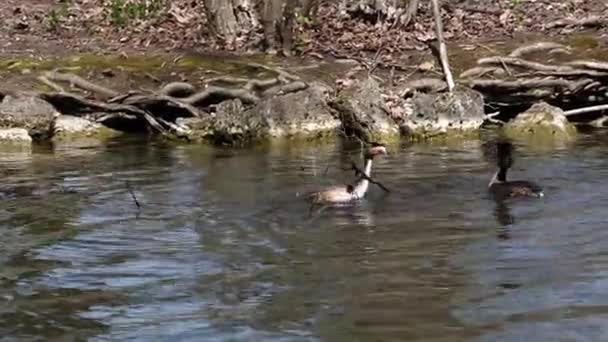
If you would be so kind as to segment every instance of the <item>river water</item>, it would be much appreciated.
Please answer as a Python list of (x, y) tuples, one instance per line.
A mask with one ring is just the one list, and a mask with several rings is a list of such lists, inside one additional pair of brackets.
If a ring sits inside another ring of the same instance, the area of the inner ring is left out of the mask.
[[(36, 148), (32, 153), (0, 151), (0, 341), (494, 341), (599, 341), (608, 339), (608, 228), (605, 209), (608, 205), (608, 136), (601, 133), (584, 135), (573, 145), (540, 150), (518, 144), (512, 177), (537, 181), (545, 187), (546, 197), (539, 200), (520, 200), (497, 204), (485, 193), (493, 170), (491, 143), (472, 141), (450, 145), (420, 144), (390, 148), (390, 155), (375, 162), (373, 174), (393, 191), (387, 194), (373, 186), (367, 199), (353, 207), (310, 209), (298, 194), (354, 178), (346, 169), (349, 158), (361, 158), (356, 146), (328, 145), (278, 145), (246, 150), (223, 150), (197, 146), (168, 146), (141, 141), (113, 141), (97, 147)], [(142, 206), (139, 211), (127, 190), (128, 184)]]

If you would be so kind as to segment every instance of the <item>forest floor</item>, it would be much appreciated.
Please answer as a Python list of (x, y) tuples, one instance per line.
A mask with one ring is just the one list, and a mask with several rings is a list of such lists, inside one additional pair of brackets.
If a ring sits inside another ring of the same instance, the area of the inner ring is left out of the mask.
[[(0, 4), (0, 16), (4, 24), (0, 28), (0, 57), (33, 56), (58, 56), (83, 52), (100, 54), (171, 53), (179, 51), (214, 52), (238, 54), (259, 52), (260, 33), (255, 33), (242, 37), (236, 45), (229, 46), (208, 31), (202, 1), (182, 0), (169, 1), (151, 0), (148, 8), (121, 6), (111, 0), (3, 0)], [(582, 32), (590, 32), (595, 42), (608, 42), (608, 2), (601, 0), (579, 0), (559, 1), (537, 0), (467, 0), (463, 1), (444, 1), (442, 12), (446, 39), (453, 44), (481, 44), (485, 42), (514, 40), (531, 34), (548, 39), (558, 39)], [(393, 28), (390, 23), (376, 23), (362, 16), (349, 16), (341, 14), (336, 4), (322, 4), (315, 21), (298, 20), (295, 44), (295, 55), (333, 55), (337, 57), (370, 58), (381, 48), (383, 61), (402, 60), (401, 56), (428, 49), (427, 42), (435, 36), (431, 11), (426, 1), (422, 1), (417, 17), (407, 28)]]

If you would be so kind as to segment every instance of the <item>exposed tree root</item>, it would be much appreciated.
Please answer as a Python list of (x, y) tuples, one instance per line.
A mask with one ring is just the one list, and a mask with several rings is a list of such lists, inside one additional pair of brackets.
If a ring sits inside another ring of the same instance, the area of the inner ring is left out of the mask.
[(407, 97), (411, 95), (416, 91), (427, 92), (440, 92), (445, 90), (449, 87), (446, 82), (440, 79), (432, 78), (425, 78), (412, 81), (407, 83), (400, 95), (402, 97)]
[(74, 74), (55, 72), (47, 72), (42, 75), (48, 80), (56, 82), (65, 82), (84, 90), (101, 95), (102, 97), (106, 97), (110, 98), (118, 96), (119, 94), (118, 92), (90, 82)]
[(190, 96), (196, 92), (195, 88), (191, 84), (184, 82), (172, 82), (162, 87), (159, 91), (159, 94), (174, 97), (178, 97), (178, 98)]
[[(171, 82), (156, 90), (120, 92), (93, 83), (73, 74), (56, 72), (46, 72), (38, 77), (39, 81), (53, 90), (53, 92), (33, 94), (53, 105), (60, 113), (84, 117), (114, 128), (129, 130), (134, 129), (138, 130), (145, 129), (165, 135), (172, 135), (180, 137), (187, 136), (188, 128), (178, 124), (178, 118), (202, 117), (207, 109), (225, 100), (238, 99), (245, 105), (252, 105), (265, 98), (299, 91), (309, 87), (300, 78), (280, 69), (257, 64), (253, 64), (254, 67), (274, 72), (278, 76), (266, 79), (227, 77), (218, 77), (209, 81), (228, 83), (231, 87), (211, 85), (197, 92), (194, 86), (185, 82)], [(68, 83), (72, 86), (84, 91), (88, 95), (92, 94), (103, 99), (93, 99), (86, 96), (68, 92), (59, 82)], [(5, 96), (0, 93), (0, 100)]]
[(567, 47), (561, 44), (556, 43), (552, 42), (536, 42), (536, 43), (525, 45), (517, 48), (510, 53), (508, 57), (519, 58), (529, 54), (545, 51), (548, 51), (556, 49), (562, 49), (567, 51)]
[(574, 60), (576, 61), (567, 62), (566, 65), (567, 65), (579, 68), (584, 68), (593, 70), (604, 71), (608, 72), (608, 63), (583, 60)]
[(599, 16), (589, 16), (589, 17), (577, 19), (575, 18), (566, 18), (555, 21), (547, 24), (546, 26), (548, 29), (564, 27), (569, 26), (601, 26), (606, 24), (606, 19)]
[[(483, 93), (490, 102), (497, 101), (502, 107), (511, 103), (518, 105), (544, 100), (550, 100), (554, 105), (561, 102), (570, 107), (575, 103), (595, 102), (599, 99), (605, 99), (608, 86), (608, 62), (585, 60), (573, 60), (555, 64), (546, 63), (544, 56), (537, 56), (543, 58), (543, 62), (522, 58), (540, 52), (560, 50), (569, 52), (569, 48), (560, 44), (551, 42), (538, 42), (518, 47), (507, 56), (495, 56), (478, 59), (476, 66), (461, 73), (459, 82)], [(594, 106), (580, 113), (599, 108)], [(424, 85), (430, 81), (425, 80)]]

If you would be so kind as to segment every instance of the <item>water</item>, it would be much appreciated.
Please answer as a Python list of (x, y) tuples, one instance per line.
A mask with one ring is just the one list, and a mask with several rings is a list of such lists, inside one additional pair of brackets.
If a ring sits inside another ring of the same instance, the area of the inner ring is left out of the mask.
[[(546, 197), (540, 200), (521, 200), (499, 205), (487, 196), (486, 185), (493, 171), (490, 150), (481, 140), (454, 145), (423, 144), (393, 148), (390, 156), (376, 161), (373, 173), (393, 192), (386, 194), (374, 186), (365, 201), (354, 207), (310, 211), (298, 193), (353, 178), (352, 171), (344, 171), (349, 157), (360, 158), (355, 148), (336, 146), (280, 146), (234, 151), (195, 146), (166, 146), (141, 142), (115, 142), (91, 148), (62, 148), (52, 153), (42, 148), (31, 153), (0, 152), (0, 341), (345, 341), (601, 341), (608, 337), (608, 254), (605, 209), (608, 204), (608, 137), (598, 134), (585, 136), (572, 146), (541, 151), (518, 145), (512, 176), (536, 181), (545, 186)], [(127, 180), (143, 207), (139, 212), (127, 189)]]

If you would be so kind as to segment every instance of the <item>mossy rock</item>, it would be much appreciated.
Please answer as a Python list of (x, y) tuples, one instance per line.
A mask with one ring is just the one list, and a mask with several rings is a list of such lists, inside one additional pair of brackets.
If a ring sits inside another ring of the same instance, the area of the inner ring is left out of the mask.
[(101, 124), (82, 118), (68, 115), (61, 115), (56, 118), (54, 125), (54, 132), (52, 140), (56, 142), (67, 142), (81, 140), (97, 140), (101, 141), (121, 135), (123, 133), (106, 127)]
[(355, 82), (340, 92), (339, 96), (334, 101), (330, 102), (330, 106), (339, 113), (343, 129), (349, 134), (354, 135), (365, 141), (372, 142), (380, 141), (387, 142), (398, 142), (400, 138), (400, 133), (399, 128), (390, 115), (390, 111), (387, 107), (382, 95), (380, 86), (376, 80), (372, 78), (367, 79)]
[(409, 100), (404, 112), (407, 114), (400, 124), (401, 134), (409, 140), (445, 139), (446, 137), (458, 139), (467, 139), (472, 136), (478, 136), (479, 130), (485, 119), (483, 96), (477, 91), (462, 87), (457, 87), (453, 92), (433, 93), (417, 93)]
[(574, 124), (570, 123), (560, 108), (548, 104), (544, 102), (540, 102), (535, 104), (525, 112), (521, 113), (514, 119), (509, 122), (503, 127), (502, 132), (507, 138), (518, 140), (524, 140), (535, 144), (552, 143), (557, 141), (565, 142), (574, 140), (577, 135), (577, 130)]

